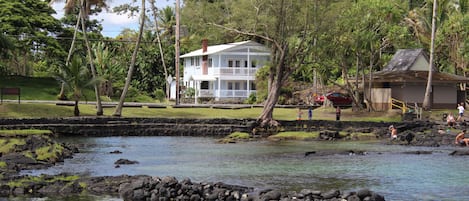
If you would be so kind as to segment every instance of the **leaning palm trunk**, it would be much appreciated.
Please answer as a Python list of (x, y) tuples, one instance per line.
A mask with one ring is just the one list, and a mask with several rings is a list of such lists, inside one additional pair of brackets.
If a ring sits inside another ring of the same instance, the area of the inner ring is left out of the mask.
[[(66, 62), (66, 66), (68, 66), (69, 62), (70, 62), (71, 56), (75, 47), (76, 37), (77, 39), (77, 34), (79, 27), (80, 19), (81, 21), (82, 10), (80, 9), (78, 18), (75, 26), (74, 33), (71, 45), (69, 49), (69, 50)], [(59, 98), (60, 100), (64, 100), (66, 99), (65, 94), (65, 83), (62, 82), (61, 87), (60, 93), (59, 94)]]
[[(164, 70), (164, 74), (166, 79), (168, 78), (168, 74), (167, 69), (165, 63), (164, 56), (162, 48), (160, 36), (158, 28), (159, 28), (158, 22), (157, 20), (158, 16), (157, 18), (158, 11), (157, 13), (157, 8), (155, 5), (155, 0), (150, 0), (150, 4), (152, 9), (155, 23), (156, 34), (158, 42), (161, 59)], [(169, 100), (170, 96), (169, 89), (169, 85), (168, 81), (165, 81), (166, 93), (166, 99)]]
[(135, 66), (136, 59), (143, 32), (145, 17), (145, 0), (142, 0), (141, 16), (140, 23), (138, 38), (137, 39), (135, 48), (133, 52), (130, 65), (128, 71), (125, 84), (118, 104), (114, 113), (113, 116), (121, 116), (122, 110), (122, 109), (126, 95), (127, 92), (130, 86), (130, 83), (131, 79)]
[[(87, 39), (85, 20), (85, 15), (82, 13), (85, 13), (84, 0), (82, 0), (81, 3), (80, 10), (80, 14), (79, 18), (81, 18), (82, 28), (84, 39), (87, 49), (88, 56), (91, 70), (93, 79), (97, 78), (95, 66), (94, 65), (92, 53), (88, 38)], [(97, 115), (99, 116), (103, 115), (103, 110), (101, 102), (99, 88), (97, 82), (94, 86), (96, 98)]]
[(431, 40), (430, 56), (428, 74), (426, 89), (424, 99), (422, 105), (423, 109), (428, 110), (432, 109), (431, 108), (431, 94), (433, 70), (434, 56), (434, 46), (436, 30), (436, 23), (437, 5), (437, 0), (434, 0), (433, 3), (432, 25)]

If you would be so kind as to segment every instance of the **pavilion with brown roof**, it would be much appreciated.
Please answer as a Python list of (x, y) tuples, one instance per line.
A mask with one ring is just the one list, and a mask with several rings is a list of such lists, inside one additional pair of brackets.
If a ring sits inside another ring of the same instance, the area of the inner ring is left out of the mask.
[[(428, 77), (429, 58), (423, 49), (399, 49), (383, 70), (372, 74), (371, 89), (367, 91), (369, 84), (369, 79), (365, 79), (365, 94), (368, 98), (371, 90), (371, 100), (373, 107), (378, 110), (386, 110), (391, 108), (391, 99), (396, 99), (411, 105), (418, 104), (420, 107), (424, 99)], [(466, 101), (465, 91), (460, 90), (462, 83), (469, 83), (469, 79), (465, 77), (448, 73), (440, 72), (434, 66), (432, 77), (431, 108), (448, 109), (456, 109), (457, 103)]]

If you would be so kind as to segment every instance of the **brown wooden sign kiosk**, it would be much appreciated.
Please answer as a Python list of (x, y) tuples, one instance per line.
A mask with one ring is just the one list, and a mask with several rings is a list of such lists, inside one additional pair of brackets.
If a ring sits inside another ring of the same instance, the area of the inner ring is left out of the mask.
[(14, 95), (18, 96), (18, 104), (20, 104), (20, 92), (21, 92), (20, 88), (1, 88), (0, 91), (0, 99), (2, 104), (3, 104), (3, 100), (5, 95)]

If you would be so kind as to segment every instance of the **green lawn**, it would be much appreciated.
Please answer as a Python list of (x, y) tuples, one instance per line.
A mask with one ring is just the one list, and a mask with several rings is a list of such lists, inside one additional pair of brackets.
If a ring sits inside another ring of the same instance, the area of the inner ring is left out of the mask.
[(48, 130), (27, 129), (26, 129), (22, 130), (0, 130), (0, 135), (1, 137), (12, 136), (29, 135), (48, 135), (52, 134), (52, 131)]
[[(21, 100), (57, 100), (57, 97), (60, 92), (61, 86), (60, 82), (53, 78), (49, 77), (34, 77), (12, 76), (8, 76), (0, 78), (0, 88), (8, 87), (17, 88), (21, 88)], [(139, 94), (135, 93), (133, 97), (127, 97), (125, 101), (148, 102), (155, 102), (152, 98), (144, 94)], [(83, 94), (81, 101), (94, 101), (96, 100), (93, 86), (89, 86), (88, 88), (84, 89)], [(119, 97), (112, 97), (113, 100), (111, 100), (107, 97), (101, 96), (102, 101), (118, 101)], [(4, 99), (10, 99), (14, 100), (17, 99), (17, 96), (9, 95), (4, 97)], [(70, 97), (70, 92), (65, 94)]]
[[(157, 117), (180, 118), (257, 118), (262, 111), (262, 108), (234, 109), (189, 108), (173, 108), (169, 105), (166, 109), (156, 108), (123, 108), (122, 117)], [(0, 87), (21, 87), (21, 100), (57, 100), (57, 96), (60, 90), (60, 86), (59, 82), (52, 78), (35, 78), (18, 76), (0, 77)], [(23, 103), (19, 104), (13, 103), (5, 103), (0, 106), (0, 118), (21, 118), (44, 117), (67, 117), (73, 115), (73, 107), (69, 106), (57, 106), (53, 104), (45, 104)], [(341, 121), (400, 121), (401, 117), (398, 111), (382, 112), (355, 112), (350, 109), (342, 109)], [(297, 109), (293, 108), (276, 108), (274, 111), (274, 119), (283, 120), (296, 120)], [(313, 114), (313, 120), (335, 120), (335, 108), (321, 108), (314, 109)], [(96, 113), (94, 105), (83, 104), (85, 100), (82, 100), (80, 106), (81, 116), (94, 116)], [(451, 110), (434, 110), (424, 112), (424, 117), (433, 120), (440, 120), (443, 113), (447, 113)], [(138, 93), (134, 98), (127, 98), (127, 101), (134, 101), (155, 102), (152, 98)], [(85, 99), (89, 101), (95, 101), (93, 89), (87, 89), (85, 92)], [(110, 116), (114, 113), (114, 108), (104, 108), (104, 115)], [(303, 111), (303, 119), (306, 118), (307, 110)], [(13, 96), (7, 96), (6, 99), (17, 99)], [(103, 101), (111, 101), (109, 100), (103, 98)]]
[[(174, 108), (170, 106), (166, 108), (149, 108), (145, 106), (140, 108), (130, 107), (124, 107), (122, 113), (122, 117), (149, 117), (172, 118), (257, 118), (261, 113), (263, 108), (224, 109), (204, 108)], [(0, 105), (0, 118), (24, 118), (47, 117), (68, 117), (73, 116), (73, 106), (58, 106), (54, 104), (26, 103), (16, 104), (18, 103), (5, 103)], [(380, 121), (395, 122), (401, 119), (400, 114), (394, 111), (388, 112), (355, 112), (350, 109), (342, 109), (341, 121)], [(274, 119), (281, 120), (295, 120), (298, 110), (295, 108), (275, 108), (274, 113)], [(335, 108), (318, 108), (313, 111), (313, 120), (335, 120)], [(84, 104), (79, 105), (81, 116), (96, 116), (95, 105)], [(104, 116), (111, 116), (114, 112), (115, 108), (104, 108)]]
[[(60, 91), (60, 86), (59, 82), (52, 78), (36, 78), (16, 76), (11, 76), (7, 77), (3, 77), (0, 81), (0, 87), (4, 88), (5, 87), (12, 87), (21, 89), (21, 99), (26, 100), (57, 100), (57, 96)], [(16, 99), (16, 96), (8, 96), (4, 99)]]

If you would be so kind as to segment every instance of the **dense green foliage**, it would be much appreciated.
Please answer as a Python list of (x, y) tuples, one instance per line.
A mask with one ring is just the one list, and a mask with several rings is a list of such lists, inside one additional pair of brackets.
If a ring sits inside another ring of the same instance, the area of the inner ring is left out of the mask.
[[(268, 80), (273, 76), (280, 76), (279, 71), (286, 71), (278, 90), (281, 97), (273, 100), (288, 104), (288, 99), (296, 89), (294, 83), (312, 83), (315, 71), (325, 85), (340, 85), (351, 93), (363, 90), (357, 86), (349, 83), (348, 77), (361, 77), (372, 71), (381, 70), (398, 48), (423, 48), (429, 52), (431, 31), (432, 0), (361, 0), (357, 1), (339, 0), (328, 1), (322, 0), (300, 1), (292, 0), (185, 0), (181, 12), (181, 54), (200, 48), (201, 40), (207, 38), (210, 45), (245, 40), (253, 40), (271, 47), (274, 54), (270, 65), (263, 70), (257, 85), (257, 97), (252, 97), (250, 101), (264, 102), (268, 97)], [(78, 10), (72, 7), (66, 16), (59, 21), (51, 16), (55, 12), (48, 6), (46, 1), (20, 0), (9, 1), (0, 0), (0, 74), (17, 74), (27, 76), (51, 76), (64, 66), (67, 51), (70, 47)], [(174, 42), (175, 8), (167, 7), (145, 12), (148, 16), (146, 21), (145, 32), (139, 52), (129, 94), (144, 94), (160, 100), (162, 91), (166, 93), (166, 75), (175, 76), (174, 61)], [(438, 0), (437, 26), (435, 56), (435, 63), (440, 70), (466, 76), (469, 59), (469, 0)], [(100, 94), (116, 99), (122, 91), (133, 48), (138, 33), (131, 30), (125, 30), (115, 38), (105, 38), (100, 33), (102, 28), (99, 22), (87, 19), (87, 32), (93, 47), (93, 56), (99, 77), (108, 83), (100, 87), (108, 90)], [(86, 55), (80, 30), (74, 54)], [(139, 12), (138, 7), (118, 6), (114, 11), (130, 11)], [(102, 11), (102, 7), (92, 7), (89, 14), (95, 14)], [(159, 34), (164, 57), (162, 57), (158, 46), (157, 33)], [(163, 61), (167, 65), (164, 70)], [(156, 5), (156, 1), (149, 1)]]
[(60, 33), (63, 28), (60, 22), (52, 16), (55, 12), (45, 1), (29, 0), (0, 0), (0, 33), (3, 35), (0, 38), (1, 55), (0, 60), (0, 75), (9, 74), (32, 75), (34, 67), (52, 65), (56, 64), (65, 54), (59, 43), (52, 35)]

